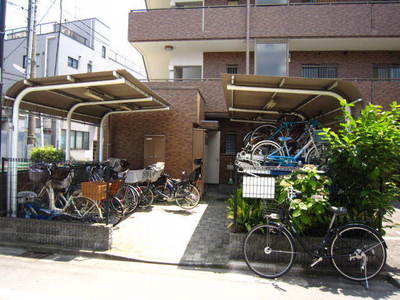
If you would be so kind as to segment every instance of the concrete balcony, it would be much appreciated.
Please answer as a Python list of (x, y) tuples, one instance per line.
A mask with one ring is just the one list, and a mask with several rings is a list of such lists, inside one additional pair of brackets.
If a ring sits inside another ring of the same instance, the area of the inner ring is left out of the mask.
[[(250, 38), (318, 38), (323, 37), (328, 38), (367, 37), (400, 37), (400, 2), (386, 2), (296, 3), (286, 5), (252, 6), (250, 10)], [(141, 11), (131, 11), (129, 18), (129, 30), (128, 37), (130, 42), (137, 43), (160, 41), (176, 41), (214, 39), (246, 39), (246, 6), (226, 7), (213, 7), (145, 10)]]

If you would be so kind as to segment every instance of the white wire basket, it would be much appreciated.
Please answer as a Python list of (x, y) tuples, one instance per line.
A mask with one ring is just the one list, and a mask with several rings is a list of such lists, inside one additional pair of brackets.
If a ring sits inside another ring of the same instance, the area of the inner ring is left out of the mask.
[(145, 181), (144, 173), (145, 169), (140, 169), (138, 170), (130, 170), (128, 171), (125, 179), (125, 183), (131, 184)]

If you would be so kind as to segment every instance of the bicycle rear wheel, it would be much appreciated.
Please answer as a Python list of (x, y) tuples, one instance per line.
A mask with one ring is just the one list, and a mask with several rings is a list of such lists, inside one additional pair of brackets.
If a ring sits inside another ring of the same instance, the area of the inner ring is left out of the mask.
[(332, 258), (332, 262), (337, 271), (346, 278), (357, 281), (362, 281), (371, 279), (377, 275), (383, 268), (386, 262), (386, 248), (383, 240), (379, 233), (372, 228), (361, 224), (360, 224), (343, 227), (333, 239), (330, 250)]
[(244, 242), (243, 251), (246, 263), (250, 269), (258, 275), (265, 278), (277, 278), (289, 271), (294, 262), (295, 256), (295, 245), (290, 233), (283, 227), (274, 223), (270, 223), (268, 224), (260, 225), (253, 228), (247, 235)]
[(200, 201), (200, 194), (198, 190), (194, 185), (188, 184), (187, 186), (183, 187), (181, 187), (181, 190), (175, 196), (176, 203), (182, 208), (185, 209), (192, 209), (196, 207)]

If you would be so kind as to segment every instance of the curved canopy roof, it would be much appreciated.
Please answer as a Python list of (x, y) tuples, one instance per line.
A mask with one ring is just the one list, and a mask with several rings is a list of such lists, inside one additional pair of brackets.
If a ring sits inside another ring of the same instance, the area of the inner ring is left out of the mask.
[[(117, 70), (115, 71), (110, 71), (76, 74), (32, 79), (19, 81), (9, 88), (6, 94), (6, 98), (5, 105), (12, 105), (15, 98), (22, 94), (28, 93), (23, 98), (20, 107), (21, 109), (63, 117), (67, 117), (68, 111), (76, 105), (80, 103), (85, 105), (77, 106), (72, 116), (73, 119), (92, 123), (99, 124), (103, 116), (112, 111), (134, 111), (158, 109), (170, 106), (164, 99), (140, 82), (128, 72), (125, 70)], [(100, 104), (86, 105), (92, 102), (100, 102)]]
[(333, 122), (341, 112), (339, 99), (344, 99), (349, 103), (361, 101), (361, 95), (358, 89), (353, 86), (350, 82), (334, 79), (316, 79), (289, 77), (249, 75), (233, 74), (222, 74), (225, 97), (230, 117), (235, 120), (250, 121), (275, 121), (285, 115), (296, 115), (305, 119), (317, 119), (322, 123), (326, 125)]

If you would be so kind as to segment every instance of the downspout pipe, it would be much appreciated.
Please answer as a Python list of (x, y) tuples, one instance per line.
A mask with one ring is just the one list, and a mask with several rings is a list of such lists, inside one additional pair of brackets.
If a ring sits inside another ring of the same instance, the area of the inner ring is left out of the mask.
[(110, 115), (117, 114), (137, 113), (142, 112), (149, 112), (166, 111), (170, 110), (170, 107), (162, 107), (164, 108), (148, 109), (143, 109), (131, 111), (114, 111), (106, 113), (103, 117), (100, 123), (99, 134), (99, 156), (98, 158), (100, 162), (103, 161), (104, 157), (104, 129), (105, 123), (107, 119)]
[(75, 104), (68, 112), (67, 117), (66, 143), (66, 160), (68, 161), (71, 159), (70, 154), (70, 140), (71, 126), (72, 116), (75, 110), (81, 107), (87, 106), (91, 106), (107, 104), (119, 104), (126, 103), (145, 102), (149, 102), (153, 101), (153, 97), (145, 97), (147, 98), (125, 99), (103, 101), (85, 102)]
[(28, 87), (21, 91), (16, 98), (13, 105), (12, 126), (11, 144), (9, 156), (11, 160), (9, 163), (11, 167), (8, 173), (8, 177), (10, 184), (7, 188), (11, 189), (10, 198), (11, 198), (10, 205), (7, 209), (8, 211), (8, 215), (12, 217), (16, 217), (17, 207), (17, 180), (18, 182), (17, 173), (18, 142), (19, 127), (18, 125), (19, 117), (20, 105), (24, 97), (31, 93), (41, 91), (55, 90), (60, 89), (67, 89), (83, 87), (99, 86), (110, 85), (114, 85), (121, 84), (125, 83), (125, 79), (113, 79), (115, 80), (110, 80), (90, 82), (74, 83), (52, 85), (48, 86), (44, 86)]

